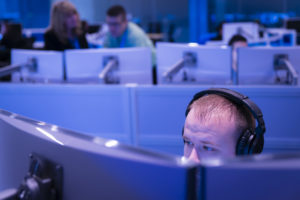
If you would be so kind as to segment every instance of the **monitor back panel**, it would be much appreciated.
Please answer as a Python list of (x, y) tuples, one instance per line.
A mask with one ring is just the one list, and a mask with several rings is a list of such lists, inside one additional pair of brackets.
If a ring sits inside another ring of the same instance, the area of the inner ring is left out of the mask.
[[(196, 66), (188, 67), (190, 66), (185, 67), (178, 72), (173, 78), (171, 83), (178, 84), (230, 84), (231, 62), (231, 49), (226, 47), (206, 46), (193, 46), (186, 44), (157, 43), (157, 56), (158, 80), (159, 84), (164, 84), (168, 83), (163, 78), (163, 74), (171, 68), (175, 64), (183, 58), (186, 53), (192, 53), (196, 58)], [(186, 75), (193, 78), (194, 80), (190, 82), (184, 81)]]
[(0, 191), (10, 188), (18, 188), (26, 173), (29, 167), (29, 153), (36, 153), (56, 163), (60, 164), (63, 168), (63, 199), (67, 200), (86, 199), (193, 199), (193, 193), (187, 188), (193, 186), (194, 168), (192, 165), (186, 165), (179, 159), (175, 157), (159, 154), (128, 146), (123, 145), (114, 140), (107, 140), (85, 136), (74, 132), (63, 130), (58, 127), (54, 128), (48, 124), (33, 121), (29, 119), (25, 119), (14, 114), (1, 111), (0, 116), (0, 158), (1, 162), (0, 171)]
[(290, 62), (299, 74), (300, 72), (300, 47), (252, 47), (250, 48), (238, 48), (238, 74), (239, 84), (257, 84), (255, 85), (264, 84), (275, 84), (276, 74), (274, 67), (274, 57), (277, 55), (287, 55)]
[(243, 161), (236, 163), (232, 163), (219, 167), (207, 167), (202, 169), (203, 176), (201, 191), (200, 195), (204, 200), (225, 199), (237, 200), (241, 199), (245, 200), (262, 199), (270, 199), (283, 200), (287, 199), (291, 200), (295, 200), (299, 199), (300, 193), (299, 189), (300, 185), (300, 158), (299, 157), (282, 159), (283, 158), (278, 159), (251, 161)]
[(32, 72), (25, 68), (18, 72), (13, 73), (12, 78), (13, 82), (19, 82), (22, 76), (25, 81), (27, 80), (30, 82), (63, 82), (63, 53), (55, 51), (33, 50), (29, 50), (13, 49), (11, 52), (11, 64), (14, 65), (19, 64), (23, 65), (31, 59), (34, 58), (37, 62), (37, 72)]
[(110, 57), (116, 57), (118, 64), (118, 69), (114, 72), (116, 76), (118, 76), (121, 84), (131, 83), (144, 84), (152, 84), (152, 74), (151, 53), (150, 49), (146, 48), (119, 48), (117, 49), (100, 49), (78, 50), (68, 50), (65, 52), (66, 64), (67, 80), (70, 82), (85, 82), (100, 83), (98, 76), (104, 68), (106, 61)]
[(257, 23), (251, 22), (239, 22), (235, 23), (227, 23), (223, 24), (222, 30), (223, 38), (223, 42), (225, 42), (227, 44), (234, 35), (238, 34), (242, 35), (248, 39), (248, 42), (255, 42), (259, 37), (259, 26)]

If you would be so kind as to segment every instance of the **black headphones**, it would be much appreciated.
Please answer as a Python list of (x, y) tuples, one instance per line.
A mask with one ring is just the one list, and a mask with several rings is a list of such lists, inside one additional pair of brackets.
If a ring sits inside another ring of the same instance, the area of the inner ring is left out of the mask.
[(190, 106), (191, 106), (193, 102), (202, 97), (209, 94), (215, 94), (223, 97), (227, 99), (233, 103), (238, 106), (240, 105), (246, 107), (251, 113), (257, 122), (257, 126), (254, 130), (246, 129), (241, 135), (237, 143), (236, 148), (236, 155), (245, 155), (261, 153), (263, 149), (264, 143), (264, 134), (266, 129), (262, 113), (259, 107), (246, 96), (234, 91), (228, 89), (222, 88), (210, 88), (212, 89), (205, 90), (195, 94), (193, 98), (188, 105), (185, 114), (186, 118), (190, 110)]

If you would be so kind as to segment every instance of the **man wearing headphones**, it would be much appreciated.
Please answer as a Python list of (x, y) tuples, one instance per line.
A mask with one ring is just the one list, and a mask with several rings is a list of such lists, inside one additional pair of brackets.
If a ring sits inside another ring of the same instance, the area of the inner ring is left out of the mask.
[(214, 88), (197, 93), (189, 104), (186, 111), (186, 119), (183, 131), (184, 149), (184, 156), (199, 163), (203, 159), (214, 157), (220, 157), (224, 158), (233, 157), (236, 155), (246, 155), (258, 153), (261, 153), (263, 148), (265, 127), (261, 112), (257, 105), (252, 102), (248, 97), (234, 91), (228, 89)]

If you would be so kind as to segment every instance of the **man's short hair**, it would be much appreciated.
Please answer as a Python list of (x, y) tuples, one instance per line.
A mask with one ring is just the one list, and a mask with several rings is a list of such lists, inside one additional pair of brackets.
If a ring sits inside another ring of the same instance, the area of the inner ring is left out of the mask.
[(228, 45), (231, 46), (236, 42), (243, 42), (247, 43), (247, 39), (243, 36), (239, 34), (237, 34), (233, 36), (232, 37), (229, 42)]
[(108, 15), (106, 16), (112, 17), (116, 17), (121, 15), (124, 18), (122, 19), (126, 19), (126, 11), (123, 6), (119, 5), (114, 5), (116, 6), (113, 6), (108, 9), (106, 14)]
[(190, 110), (194, 109), (195, 116), (199, 121), (200, 123), (204, 123), (212, 119), (216, 120), (220, 122), (222, 121), (233, 120), (235, 121), (237, 135), (236, 136), (238, 139), (246, 129), (255, 130), (255, 120), (251, 112), (243, 105), (237, 105), (231, 101), (226, 98), (219, 95), (213, 94), (209, 94), (200, 98), (193, 102), (190, 106)]

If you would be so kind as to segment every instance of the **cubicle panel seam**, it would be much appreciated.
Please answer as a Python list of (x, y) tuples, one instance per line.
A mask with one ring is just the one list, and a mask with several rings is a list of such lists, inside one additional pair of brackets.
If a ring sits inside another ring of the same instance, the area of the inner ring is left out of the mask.
[(128, 86), (128, 89), (130, 101), (130, 109), (131, 129), (131, 139), (133, 143), (133, 145), (138, 146), (140, 146), (139, 124), (138, 115), (137, 95), (137, 91), (135, 86)]

